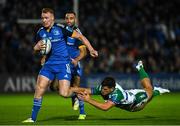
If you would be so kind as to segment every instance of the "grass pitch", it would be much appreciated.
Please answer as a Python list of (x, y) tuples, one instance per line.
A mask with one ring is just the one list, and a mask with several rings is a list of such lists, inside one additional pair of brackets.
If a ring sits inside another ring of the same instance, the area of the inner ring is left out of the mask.
[[(71, 100), (63, 98), (54, 93), (50, 93), (44, 95), (42, 107), (38, 115), (38, 119), (37, 120), (36, 125), (135, 125), (133, 124), (140, 125), (180, 125), (180, 93), (174, 93), (166, 94), (159, 96), (155, 97), (145, 108), (145, 109), (139, 112), (129, 112), (116, 108), (114, 108), (108, 111), (103, 111), (99, 110), (92, 106), (86, 103), (85, 108), (87, 115), (86, 120), (77, 120), (79, 111), (73, 111), (71, 105)], [(33, 98), (33, 94), (0, 94), (0, 125), (27, 125), (20, 122), (30, 117), (31, 112)], [(95, 99), (102, 100), (99, 96), (94, 96)]]

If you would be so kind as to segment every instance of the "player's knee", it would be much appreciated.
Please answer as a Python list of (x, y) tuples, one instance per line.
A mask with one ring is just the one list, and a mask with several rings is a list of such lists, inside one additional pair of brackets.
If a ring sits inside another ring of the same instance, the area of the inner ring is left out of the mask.
[(36, 85), (35, 94), (34, 93), (34, 98), (38, 99), (42, 98), (42, 96), (45, 90), (45, 87), (44, 87), (40, 85)]
[(60, 89), (59, 94), (59, 95), (64, 96), (62, 97), (67, 98), (68, 96), (68, 92), (64, 91), (61, 91)]
[(36, 87), (36, 91), (44, 90), (45, 88), (45, 87), (39, 84), (37, 84)]

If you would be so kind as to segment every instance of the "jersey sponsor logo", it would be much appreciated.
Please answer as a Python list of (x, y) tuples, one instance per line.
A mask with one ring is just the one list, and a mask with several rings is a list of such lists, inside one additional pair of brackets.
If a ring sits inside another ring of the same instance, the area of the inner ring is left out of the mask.
[(57, 42), (65, 40), (62, 38), (58, 38), (60, 39), (52, 39), (51, 42)]
[(74, 45), (74, 43), (68, 42), (66, 43), (69, 45)]
[(60, 32), (56, 29), (54, 29), (53, 32), (54, 35), (60, 35)]

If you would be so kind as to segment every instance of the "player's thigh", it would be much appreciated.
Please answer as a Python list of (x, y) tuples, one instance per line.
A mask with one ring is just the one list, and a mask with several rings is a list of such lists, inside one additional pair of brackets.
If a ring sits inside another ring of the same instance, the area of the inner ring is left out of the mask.
[(59, 82), (59, 94), (63, 96), (64, 97), (68, 97), (70, 86), (70, 82), (71, 81), (67, 80), (63, 79), (65, 80), (61, 80), (57, 81)]
[(135, 95), (136, 100), (135, 101), (134, 105), (133, 105), (131, 110), (133, 111), (131, 112), (139, 111), (143, 109), (146, 105), (148, 102), (148, 97), (147, 92), (143, 91), (138, 91)]
[(50, 79), (42, 75), (38, 75), (37, 81), (35, 89), (35, 98), (41, 98), (44, 93), (51, 82), (51, 80), (48, 80)]
[(61, 64), (59, 65), (58, 66), (58, 72), (56, 74), (56, 78), (58, 79), (59, 87), (59, 94), (65, 97), (67, 97), (69, 92), (71, 78), (71, 74), (70, 65), (68, 64)]
[(50, 89), (53, 91), (58, 91), (59, 89), (59, 83), (57, 79), (54, 79), (50, 84)]
[(142, 84), (144, 89), (146, 92), (148, 96), (148, 99), (151, 99), (153, 92), (153, 88), (151, 82), (149, 78), (143, 78), (145, 79), (141, 80), (141, 84)]

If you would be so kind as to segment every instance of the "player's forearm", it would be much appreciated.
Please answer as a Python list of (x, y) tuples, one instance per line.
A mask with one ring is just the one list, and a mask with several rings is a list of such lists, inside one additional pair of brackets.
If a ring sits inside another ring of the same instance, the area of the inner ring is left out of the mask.
[(87, 54), (86, 48), (87, 47), (83, 46), (79, 48), (80, 50), (80, 55), (74, 59), (77, 61), (79, 61), (84, 58)]
[(110, 108), (110, 107), (105, 104), (106, 103), (101, 103), (95, 100), (90, 98), (91, 99), (86, 100), (88, 101), (85, 101), (99, 109), (106, 111)]
[(80, 35), (79, 39), (83, 42), (84, 46), (85, 44), (86, 46), (90, 52), (95, 49), (91, 46), (91, 45), (87, 38), (85, 36), (81, 35)]
[(40, 49), (40, 44), (38, 43), (34, 46), (33, 50), (34, 48), (34, 51), (39, 51)]
[(40, 43), (38, 41), (35, 46), (33, 48), (33, 53), (38, 53), (40, 51), (41, 47)]
[(38, 50), (34, 50), (33, 48), (33, 53), (36, 54), (40, 51)]
[(86, 37), (81, 34), (77, 33), (79, 32), (74, 31), (72, 35), (73, 38), (76, 38), (80, 40), (80, 42), (81, 40), (83, 44), (87, 47), (90, 52), (94, 50), (94, 49), (91, 45), (89, 41), (88, 41)]
[(75, 87), (71, 87), (70, 89), (71, 91), (76, 93), (85, 92), (89, 94), (91, 94), (91, 89), (89, 88), (85, 88)]
[(43, 66), (46, 60), (46, 55), (43, 55), (41, 59), (41, 65)]

